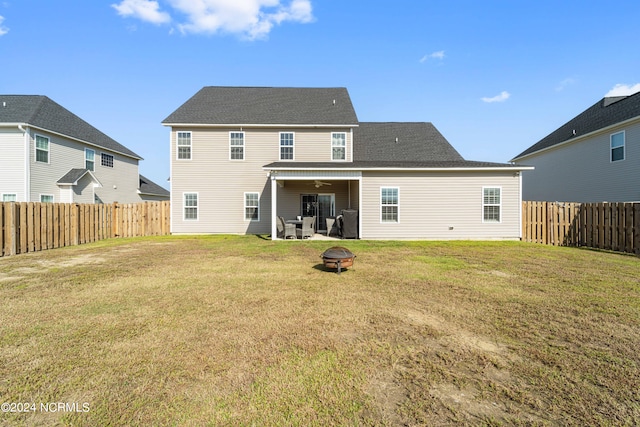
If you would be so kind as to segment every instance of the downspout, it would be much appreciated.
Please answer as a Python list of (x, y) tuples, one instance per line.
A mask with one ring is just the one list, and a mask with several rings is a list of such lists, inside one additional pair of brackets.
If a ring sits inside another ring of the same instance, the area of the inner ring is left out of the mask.
[(523, 217), (522, 219), (523, 213), (522, 209), (523, 205), (523, 190), (522, 186), (523, 182), (522, 171), (520, 171), (519, 173), (518, 171), (519, 187), (519, 237), (520, 241), (522, 241), (523, 235)]
[(28, 127), (26, 130), (20, 123), (17, 128), (23, 132), (24, 136), (25, 154), (25, 164), (24, 187), (24, 201), (29, 203), (30, 199), (30, 153)]

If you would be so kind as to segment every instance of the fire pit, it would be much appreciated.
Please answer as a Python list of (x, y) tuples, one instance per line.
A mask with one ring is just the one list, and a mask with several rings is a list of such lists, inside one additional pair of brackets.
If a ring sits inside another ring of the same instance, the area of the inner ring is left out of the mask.
[(355, 255), (347, 249), (343, 247), (336, 246), (328, 249), (321, 255), (323, 259), (325, 267), (330, 268), (336, 268), (339, 275), (343, 267), (344, 268), (351, 267), (354, 261)]

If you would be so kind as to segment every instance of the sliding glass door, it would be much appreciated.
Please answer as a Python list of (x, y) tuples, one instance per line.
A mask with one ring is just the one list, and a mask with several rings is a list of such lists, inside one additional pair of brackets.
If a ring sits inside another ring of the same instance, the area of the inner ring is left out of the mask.
[(319, 232), (326, 232), (326, 218), (328, 217), (335, 216), (335, 194), (331, 193), (326, 193), (322, 194), (301, 194), (301, 212), (302, 216), (316, 216), (315, 230)]

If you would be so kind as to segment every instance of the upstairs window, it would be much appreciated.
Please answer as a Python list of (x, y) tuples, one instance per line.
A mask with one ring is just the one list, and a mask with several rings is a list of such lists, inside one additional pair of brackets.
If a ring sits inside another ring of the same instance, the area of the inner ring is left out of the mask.
[(386, 223), (395, 223), (399, 222), (399, 189), (396, 187), (381, 187), (381, 222)]
[(49, 146), (50, 142), (48, 137), (41, 136), (36, 134), (35, 139), (35, 158), (36, 162), (49, 163)]
[(177, 159), (184, 160), (191, 160), (191, 132), (177, 132)]
[(244, 160), (244, 132), (230, 132), (230, 160)]
[(332, 160), (346, 160), (346, 133), (332, 133)]
[(113, 168), (114, 166), (114, 156), (105, 153), (101, 153), (101, 166)]
[(483, 187), (483, 222), (488, 223), (501, 223), (501, 188), (497, 187)]
[(91, 149), (85, 149), (85, 168), (89, 170), (90, 171), (94, 171), (95, 169), (95, 151)]
[(611, 162), (619, 161), (624, 160), (625, 156), (625, 132), (623, 131), (611, 135), (610, 138), (611, 158)]
[(294, 160), (294, 133), (286, 133), (282, 132), (280, 135), (280, 160)]
[(244, 193), (245, 199), (244, 209), (245, 213), (245, 221), (259, 221), (259, 193), (248, 192)]

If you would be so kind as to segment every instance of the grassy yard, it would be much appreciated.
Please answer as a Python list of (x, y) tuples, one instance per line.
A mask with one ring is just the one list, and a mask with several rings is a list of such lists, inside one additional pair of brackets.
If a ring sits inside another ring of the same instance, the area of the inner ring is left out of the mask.
[(104, 241), (94, 244), (0, 259), (0, 403), (6, 408), (24, 412), (0, 412), (0, 425), (58, 425), (301, 426), (352, 425), (374, 426), (419, 425), (640, 425), (640, 258), (579, 249), (547, 247), (516, 242), (340, 242), (358, 255), (354, 267), (338, 275), (323, 269), (319, 255), (331, 242), (273, 242), (257, 236), (178, 237)]

